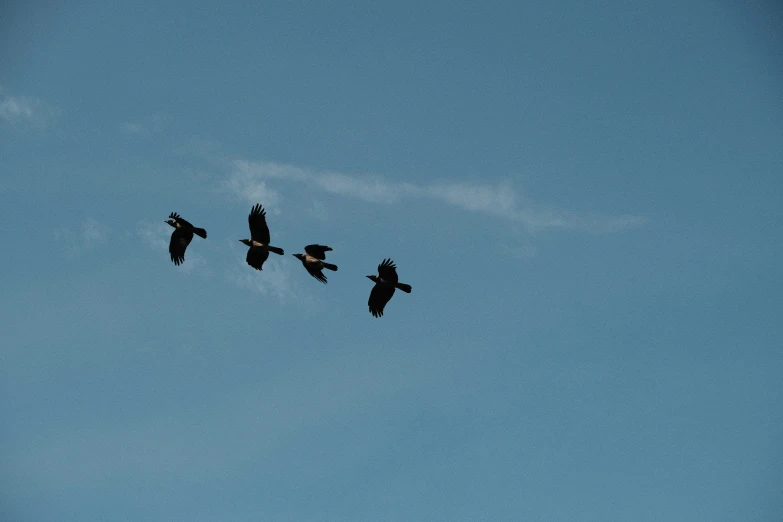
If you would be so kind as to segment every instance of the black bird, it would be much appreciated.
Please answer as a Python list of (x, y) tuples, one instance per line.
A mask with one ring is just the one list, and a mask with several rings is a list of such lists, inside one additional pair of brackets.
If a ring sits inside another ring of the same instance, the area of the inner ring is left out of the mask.
[(338, 266), (324, 262), (327, 251), (334, 250), (327, 246), (314, 244), (305, 246), (305, 254), (292, 254), (303, 262), (302, 263), (310, 275), (323, 283), (327, 283), (327, 278), (322, 272), (323, 268), (337, 272)]
[(194, 234), (206, 240), (207, 234), (204, 229), (195, 227), (176, 213), (172, 212), (169, 217), (171, 219), (164, 221), (175, 229), (171, 236), (169, 248), (171, 259), (175, 265), (179, 265), (184, 262), (184, 258), (185, 250), (192, 240)]
[(270, 241), (270, 233), (265, 219), (266, 213), (260, 204), (256, 204), (252, 208), (248, 217), (251, 239), (242, 239), (241, 242), (250, 247), (247, 254), (246, 260), (249, 265), (257, 270), (261, 270), (264, 263), (267, 259), (270, 251), (280, 255), (284, 255), (284, 250), (280, 248), (269, 245)]
[(396, 270), (396, 265), (389, 259), (385, 259), (378, 267), (378, 276), (373, 275), (365, 276), (375, 282), (368, 301), (369, 310), (374, 317), (381, 317), (385, 306), (393, 296), (396, 288), (406, 293), (410, 293), (412, 289), (410, 285), (398, 282), (398, 276)]

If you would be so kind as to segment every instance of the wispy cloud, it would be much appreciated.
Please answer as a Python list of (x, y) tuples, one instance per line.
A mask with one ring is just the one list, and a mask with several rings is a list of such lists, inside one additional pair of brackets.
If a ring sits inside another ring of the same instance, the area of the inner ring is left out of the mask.
[(233, 265), (226, 270), (226, 279), (241, 288), (276, 298), (280, 303), (285, 304), (295, 302), (298, 306), (315, 304), (310, 294), (300, 292), (292, 277), (291, 264), (278, 262), (275, 255), (271, 254), (262, 271), (258, 271), (247, 265), (245, 258), (247, 247), (234, 246), (232, 241), (231, 245)]
[(146, 221), (142, 221), (137, 224), (136, 231), (136, 235), (149, 247), (158, 250), (167, 251), (170, 239), (172, 229), (164, 223), (159, 224)]
[(271, 263), (266, 263), (263, 271), (257, 271), (247, 266), (244, 260), (237, 262), (235, 267), (229, 274), (229, 279), (238, 286), (244, 288), (266, 295), (272, 295), (285, 302), (291, 300), (294, 296), (293, 290), (290, 279), (290, 274), (287, 269)]
[(109, 226), (88, 217), (79, 227), (66, 227), (55, 230), (55, 237), (64, 244), (65, 252), (68, 257), (74, 257), (86, 250), (90, 250), (104, 244), (108, 241), (111, 231)]
[(275, 182), (286, 182), (303, 184), (324, 192), (354, 198), (373, 203), (392, 204), (405, 200), (417, 199), (435, 201), (469, 211), (482, 213), (524, 226), (527, 232), (534, 233), (549, 229), (571, 230), (597, 234), (616, 232), (640, 226), (646, 222), (645, 218), (632, 215), (611, 216), (583, 215), (538, 204), (521, 195), (507, 182), (492, 184), (442, 181), (428, 184), (418, 184), (406, 182), (392, 182), (383, 177), (375, 175), (362, 176), (331, 172), (320, 172), (295, 166), (270, 162), (255, 162), (240, 159), (232, 161), (230, 173), (225, 185), (238, 196), (250, 201), (264, 201), (273, 206), (280, 202), (279, 192), (269, 186)]
[(279, 192), (268, 187), (266, 180), (260, 178), (250, 173), (243, 171), (236, 171), (225, 183), (225, 188), (232, 193), (252, 204), (262, 201), (267, 212), (278, 213), (281, 200)]
[(8, 94), (0, 86), (0, 120), (12, 123), (19, 123), (29, 125), (36, 127), (46, 127), (52, 124), (58, 112), (37, 98), (26, 96), (12, 96)]
[(121, 127), (123, 131), (129, 134), (139, 134), (144, 133), (145, 129), (141, 124), (129, 122), (125, 122)]

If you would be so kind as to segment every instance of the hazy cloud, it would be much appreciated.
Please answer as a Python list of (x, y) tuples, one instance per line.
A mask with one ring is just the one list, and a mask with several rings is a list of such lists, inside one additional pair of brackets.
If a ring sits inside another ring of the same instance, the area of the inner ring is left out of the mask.
[(12, 96), (8, 94), (0, 86), (0, 120), (12, 123), (20, 123), (30, 125), (36, 127), (45, 127), (53, 123), (57, 113), (55, 109), (49, 106), (37, 98), (25, 96)]
[(263, 202), (263, 205), (267, 212), (275, 213), (279, 213), (279, 207), (281, 199), (279, 192), (269, 188), (265, 180), (252, 175), (251, 173), (239, 171), (234, 174), (225, 182), (224, 186), (232, 193), (240, 197), (249, 203), (254, 204), (258, 202)]
[(292, 263), (288, 262), (281, 262), (280, 257), (272, 253), (260, 272), (247, 265), (245, 259), (248, 248), (231, 239), (228, 244), (231, 252), (231, 264), (226, 271), (226, 279), (237, 286), (263, 295), (275, 298), (282, 304), (296, 303), (298, 307), (314, 305), (315, 301), (310, 293), (301, 292), (299, 286), (294, 282)]
[(126, 133), (131, 134), (140, 134), (144, 132), (144, 128), (140, 124), (128, 122), (123, 124), (122, 128)]
[(284, 302), (295, 298), (295, 293), (290, 280), (290, 271), (284, 267), (269, 262), (265, 263), (263, 271), (257, 271), (248, 266), (243, 258), (241, 259), (229, 274), (229, 279), (240, 287), (252, 290), (264, 295), (270, 295), (275, 297)]
[(136, 231), (136, 235), (148, 246), (154, 249), (167, 251), (172, 229), (170, 226), (162, 222), (159, 224), (146, 221), (142, 221), (137, 224)]
[(80, 226), (73, 228), (66, 227), (55, 230), (55, 237), (64, 244), (67, 257), (74, 257), (78, 255), (83, 251), (93, 249), (107, 242), (111, 233), (110, 227), (91, 218), (87, 218)]
[(156, 114), (151, 117), (146, 119), (142, 122), (135, 122), (127, 121), (120, 126), (121, 131), (129, 135), (136, 135), (145, 137), (149, 137), (153, 135), (162, 133), (172, 118), (162, 114)]

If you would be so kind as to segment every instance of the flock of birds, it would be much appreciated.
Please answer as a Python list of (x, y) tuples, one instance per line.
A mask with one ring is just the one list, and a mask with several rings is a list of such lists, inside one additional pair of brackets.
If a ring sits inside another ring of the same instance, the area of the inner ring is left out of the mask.
[[(284, 249), (270, 245), (270, 234), (266, 219), (266, 212), (259, 203), (252, 207), (248, 220), (251, 238), (239, 240), (249, 247), (246, 258), (247, 264), (260, 271), (270, 252), (284, 256)], [(384, 259), (378, 267), (378, 275), (365, 276), (375, 283), (371, 291), (368, 302), (369, 310), (374, 317), (381, 317), (385, 307), (397, 289), (407, 293), (411, 293), (411, 286), (399, 282), (395, 263), (390, 259)], [(207, 239), (206, 229), (195, 227), (176, 213), (171, 213), (166, 223), (175, 228), (171, 236), (169, 250), (172, 262), (178, 266), (184, 262), (185, 251), (195, 235)], [(326, 245), (312, 244), (304, 247), (305, 254), (292, 254), (299, 259), (309, 274), (324, 284), (328, 281), (322, 269), (337, 271), (338, 266), (325, 262), (326, 252), (333, 250)]]

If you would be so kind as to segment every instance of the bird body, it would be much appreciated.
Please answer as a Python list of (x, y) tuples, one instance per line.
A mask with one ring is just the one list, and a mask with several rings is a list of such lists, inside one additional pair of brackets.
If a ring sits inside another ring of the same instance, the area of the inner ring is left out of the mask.
[(301, 260), (303, 265), (310, 275), (323, 283), (327, 283), (327, 279), (322, 270), (325, 268), (336, 272), (338, 268), (336, 265), (325, 262), (325, 253), (332, 250), (329, 246), (313, 244), (305, 246), (305, 254), (292, 254)]
[(204, 229), (195, 227), (173, 211), (165, 222), (175, 228), (171, 236), (169, 248), (170, 256), (175, 265), (181, 265), (184, 261), (185, 250), (192, 240), (194, 234), (206, 239), (207, 234)]
[(241, 242), (250, 247), (247, 254), (246, 261), (250, 266), (258, 270), (262, 270), (262, 266), (267, 259), (270, 252), (280, 255), (284, 255), (284, 249), (270, 245), (270, 233), (265, 219), (266, 213), (260, 204), (256, 204), (252, 208), (248, 218), (248, 222), (251, 235), (251, 239), (242, 239)]
[(391, 259), (384, 259), (382, 263), (378, 266), (378, 276), (373, 275), (365, 276), (375, 283), (370, 295), (368, 302), (368, 306), (370, 311), (374, 317), (379, 317), (383, 316), (383, 312), (386, 305), (394, 294), (396, 288), (406, 293), (411, 293), (412, 287), (404, 283), (399, 282), (396, 270), (396, 266)]

